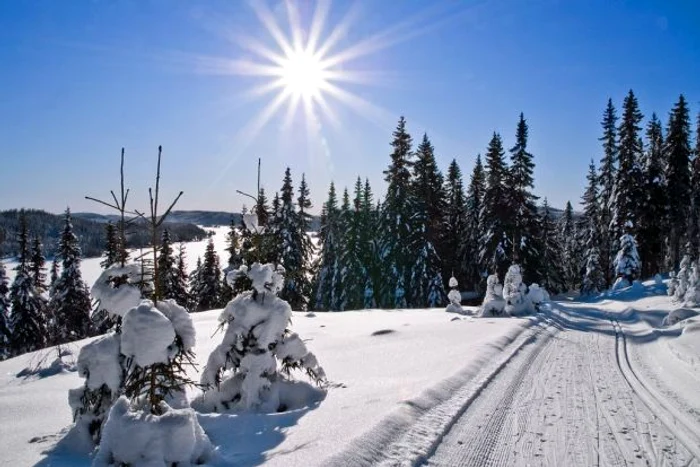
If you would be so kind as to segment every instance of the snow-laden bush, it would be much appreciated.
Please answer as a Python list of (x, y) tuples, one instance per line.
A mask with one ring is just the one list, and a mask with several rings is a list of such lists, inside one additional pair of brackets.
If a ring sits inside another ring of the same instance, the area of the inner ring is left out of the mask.
[(449, 304), (446, 306), (446, 312), (463, 313), (463, 310), (461, 304), (461, 294), (457, 288), (458, 284), (456, 277), (451, 277), (449, 281), (449, 285), (451, 289), (448, 295)]
[(494, 316), (501, 316), (504, 314), (505, 302), (503, 295), (503, 287), (499, 282), (498, 275), (494, 274), (487, 277), (487, 289), (481, 308), (480, 306), (479, 315), (483, 317)]
[(546, 302), (548, 302), (550, 298), (547, 290), (541, 287), (536, 283), (534, 283), (529, 286), (527, 295), (527, 299), (531, 304), (535, 310), (539, 310), (541, 305)]
[(618, 290), (632, 285), (633, 281), (639, 278), (641, 270), (641, 261), (637, 249), (637, 243), (633, 236), (629, 234), (624, 234), (619, 238), (620, 248), (614, 260), (614, 269), (617, 278), (613, 286), (613, 290)]
[(688, 284), (687, 289), (684, 296), (684, 305), (691, 307), (695, 307), (700, 306), (700, 268), (697, 262), (693, 262), (691, 266), (691, 272), (689, 276)]
[(514, 264), (509, 267), (504, 280), (503, 292), (503, 296), (506, 302), (505, 308), (505, 312), (512, 316), (516, 316), (533, 312), (533, 306), (527, 295), (527, 287), (522, 281), (522, 276), (520, 266)]
[(115, 404), (110, 412), (104, 431), (99, 450), (94, 460), (93, 467), (130, 465), (135, 466), (187, 466), (205, 463), (210, 458), (213, 448), (208, 438), (199, 424), (195, 412), (191, 408), (181, 409), (171, 408), (164, 400), (159, 403), (157, 414), (142, 410), (134, 410), (128, 399), (122, 396)]
[[(325, 375), (314, 354), (310, 352), (299, 336), (288, 329), (292, 312), (289, 304), (275, 295), (282, 288), (284, 269), (275, 270), (271, 264), (255, 263), (245, 272), (251, 281), (253, 289), (238, 296), (228, 303), (218, 319), (226, 329), (222, 342), (211, 352), (200, 381), (206, 388), (203, 394), (193, 402), (193, 406), (202, 411), (246, 410), (275, 412), (289, 408), (289, 388), (294, 385), (290, 380), (292, 370), (299, 369), (305, 370), (309, 377), (320, 386), (326, 382)], [(227, 281), (235, 280), (236, 274), (228, 274)], [(309, 391), (317, 395), (318, 391)]]
[(96, 281), (91, 290), (91, 294), (94, 299), (98, 301), (98, 310), (104, 310), (113, 315), (122, 316), (129, 310), (138, 305), (141, 300), (141, 293), (136, 284), (141, 274), (139, 264), (131, 263), (122, 267), (117, 265), (112, 266), (104, 270)]
[(691, 261), (689, 256), (685, 255), (680, 262), (680, 270), (676, 273), (672, 271), (670, 275), (671, 279), (668, 288), (668, 295), (672, 297), (675, 302), (684, 302), (686, 294), (690, 285), (691, 269)]

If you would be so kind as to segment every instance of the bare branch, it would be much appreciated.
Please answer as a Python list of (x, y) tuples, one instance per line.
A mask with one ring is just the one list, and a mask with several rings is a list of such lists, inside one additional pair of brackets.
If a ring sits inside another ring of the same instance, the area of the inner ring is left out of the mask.
[(107, 206), (111, 208), (119, 210), (119, 208), (118, 206), (114, 206), (106, 202), (92, 197), (86, 196), (85, 197), (86, 199), (91, 200), (96, 202)]

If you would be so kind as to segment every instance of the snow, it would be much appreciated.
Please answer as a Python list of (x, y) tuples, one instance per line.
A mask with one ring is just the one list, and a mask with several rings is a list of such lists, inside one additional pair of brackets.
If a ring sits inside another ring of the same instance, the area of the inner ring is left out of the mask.
[(85, 378), (87, 387), (93, 390), (100, 388), (104, 383), (111, 391), (115, 392), (119, 389), (122, 369), (119, 363), (120, 336), (115, 334), (107, 334), (83, 346), (80, 351), (77, 363), (78, 374)]
[(144, 299), (138, 306), (131, 309), (124, 315), (121, 338), (121, 353), (130, 358), (140, 367), (145, 367), (157, 363), (167, 363), (170, 357), (171, 347), (175, 340), (176, 334), (172, 323), (166, 316), (153, 306), (153, 302)]
[[(123, 267), (117, 266), (113, 266), (104, 270), (94, 282), (91, 291), (92, 298), (99, 301), (99, 309), (105, 310), (114, 315), (123, 316), (125, 312), (134, 307), (141, 301), (141, 294), (138, 288), (134, 285), (138, 279), (140, 273), (140, 269), (139, 265), (135, 263), (127, 264)], [(123, 278), (127, 282), (115, 284), (115, 278)]]

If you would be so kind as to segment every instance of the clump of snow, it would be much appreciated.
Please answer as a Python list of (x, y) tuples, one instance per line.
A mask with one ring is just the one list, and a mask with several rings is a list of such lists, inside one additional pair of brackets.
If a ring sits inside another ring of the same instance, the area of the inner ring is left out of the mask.
[(612, 290), (618, 290), (624, 287), (628, 287), (634, 280), (638, 279), (641, 271), (641, 261), (637, 249), (637, 243), (633, 236), (629, 234), (624, 234), (619, 238), (620, 248), (614, 260), (614, 268), (617, 279)]
[(203, 464), (209, 460), (213, 451), (212, 445), (198, 422), (194, 409), (174, 409), (161, 401), (159, 416), (145, 411), (132, 409), (127, 398), (122, 396), (113, 406), (104, 427), (102, 441), (92, 466), (109, 466), (120, 465), (149, 466), (192, 465)]
[(241, 294), (232, 300), (221, 313), (219, 320), (228, 325), (222, 343), (211, 352), (200, 382), (208, 389), (193, 404), (202, 411), (219, 411), (231, 409), (254, 410), (266, 412), (279, 410), (281, 406), (280, 387), (278, 383), (290, 376), (292, 369), (303, 369), (318, 384), (325, 382), (325, 373), (299, 336), (287, 329), (292, 313), (290, 305), (276, 296), (283, 284), (283, 269), (275, 268), (270, 264), (254, 263), (246, 273), (252, 282), (254, 290)]
[(140, 367), (145, 367), (157, 363), (167, 363), (170, 356), (171, 346), (175, 339), (176, 335), (173, 323), (162, 313), (156, 308), (150, 300), (144, 300), (138, 306), (131, 309), (125, 314), (122, 326), (121, 353), (132, 360)]
[(483, 317), (492, 316), (502, 316), (505, 308), (505, 301), (503, 297), (503, 287), (499, 282), (498, 275), (494, 274), (487, 277), (487, 290), (481, 307), (479, 313), (479, 315)]
[(528, 289), (527, 298), (533, 306), (537, 309), (545, 302), (549, 301), (550, 298), (548, 292), (544, 288), (540, 287), (537, 283), (532, 283)]
[(697, 262), (693, 262), (691, 266), (691, 271), (686, 292), (684, 296), (684, 302), (686, 306), (695, 307), (700, 306), (700, 268)]
[(193, 321), (190, 314), (186, 309), (175, 302), (175, 300), (169, 299), (158, 301), (156, 308), (171, 322), (175, 332), (180, 337), (183, 350), (189, 350), (195, 347), (196, 340), (196, 334)]
[(461, 294), (457, 288), (458, 284), (456, 277), (451, 277), (449, 281), (449, 286), (452, 288), (448, 294), (449, 303), (446, 308), (446, 312), (463, 313), (463, 310), (461, 306)]
[(78, 373), (85, 379), (85, 385), (90, 389), (95, 390), (104, 385), (112, 391), (117, 392), (120, 388), (122, 377), (122, 369), (119, 363), (120, 345), (120, 335), (116, 334), (108, 334), (83, 346), (79, 354), (77, 364)]
[(699, 312), (688, 308), (681, 308), (670, 311), (664, 319), (662, 323), (663, 326), (671, 326), (677, 323), (699, 315)]
[(105, 310), (114, 315), (122, 316), (129, 310), (138, 305), (141, 300), (141, 293), (135, 284), (141, 274), (140, 269), (138, 264), (132, 263), (121, 267), (117, 265), (112, 266), (104, 270), (91, 289), (91, 294), (93, 298), (99, 301), (98, 309)]
[(515, 316), (529, 313), (533, 311), (532, 304), (528, 298), (526, 285), (522, 281), (522, 275), (519, 265), (511, 265), (508, 270), (505, 277), (503, 289), (503, 296), (506, 302), (505, 309), (506, 313)]

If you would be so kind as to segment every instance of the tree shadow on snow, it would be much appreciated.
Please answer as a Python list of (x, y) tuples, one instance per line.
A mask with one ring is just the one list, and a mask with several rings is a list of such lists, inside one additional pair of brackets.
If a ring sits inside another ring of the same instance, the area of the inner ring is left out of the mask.
[(309, 444), (301, 444), (290, 449), (269, 454), (267, 453), (282, 443), (286, 437), (286, 429), (296, 425), (302, 417), (319, 406), (321, 399), (306, 407), (284, 412), (263, 414), (259, 413), (228, 413), (198, 414), (199, 421), (212, 442), (217, 447), (217, 456), (224, 465), (240, 465), (253, 466), (260, 465), (272, 458), (305, 449)]

